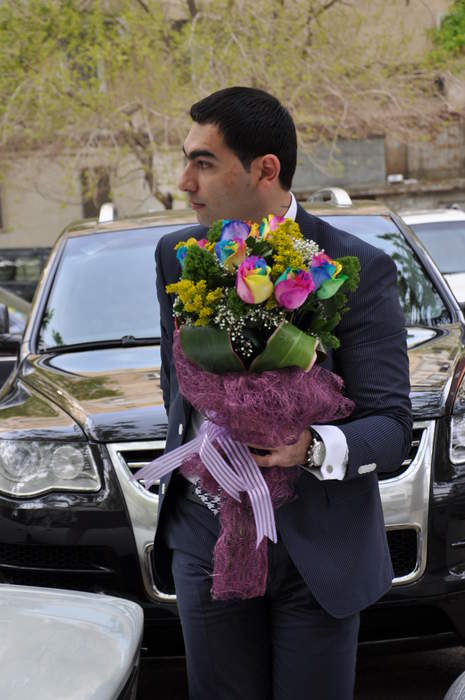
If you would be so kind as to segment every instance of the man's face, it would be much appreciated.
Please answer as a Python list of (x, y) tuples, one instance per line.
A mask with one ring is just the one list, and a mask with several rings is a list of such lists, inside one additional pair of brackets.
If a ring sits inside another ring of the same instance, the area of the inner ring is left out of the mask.
[(238, 158), (226, 145), (223, 138), (216, 125), (194, 123), (185, 141), (183, 149), (186, 157), (186, 164), (179, 182), (180, 189), (187, 193), (190, 206), (196, 213), (199, 223), (207, 225), (218, 219), (253, 218), (258, 207), (256, 183), (253, 174), (246, 171)]

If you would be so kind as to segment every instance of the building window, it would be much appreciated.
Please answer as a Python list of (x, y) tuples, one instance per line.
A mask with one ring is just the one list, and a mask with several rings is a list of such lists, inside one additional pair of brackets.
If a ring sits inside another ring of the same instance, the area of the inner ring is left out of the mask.
[(84, 218), (94, 218), (98, 217), (100, 208), (103, 203), (112, 201), (109, 170), (103, 166), (82, 169), (80, 175), (83, 212)]

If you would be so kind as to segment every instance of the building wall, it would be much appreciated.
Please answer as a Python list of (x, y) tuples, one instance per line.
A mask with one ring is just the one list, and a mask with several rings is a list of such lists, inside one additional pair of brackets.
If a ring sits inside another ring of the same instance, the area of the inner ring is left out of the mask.
[[(51, 246), (65, 227), (72, 222), (83, 218), (83, 199), (81, 190), (80, 171), (82, 167), (94, 167), (106, 164), (101, 157), (97, 160), (90, 157), (80, 160), (78, 166), (72, 157), (63, 157), (60, 161), (34, 154), (27, 156), (21, 156), (6, 168), (2, 167), (3, 177), (0, 189), (2, 224), (0, 231), (0, 248)], [(128, 159), (117, 166), (112, 175), (113, 199), (119, 216), (124, 216), (163, 209), (162, 204), (150, 194), (137, 162)], [(174, 206), (184, 206), (176, 187), (176, 182), (182, 167), (182, 158), (177, 150), (161, 155), (160, 174), (163, 191), (171, 191), (175, 196)]]
[(404, 36), (403, 48), (405, 52), (405, 58), (411, 60), (419, 57), (431, 46), (426, 30), (435, 28), (439, 25), (441, 17), (449, 10), (453, 3), (449, 0), (355, 0), (354, 4), (363, 14), (365, 18), (365, 25), (367, 34), (374, 32), (387, 37), (389, 42), (389, 33), (391, 33), (393, 45), (400, 34)]

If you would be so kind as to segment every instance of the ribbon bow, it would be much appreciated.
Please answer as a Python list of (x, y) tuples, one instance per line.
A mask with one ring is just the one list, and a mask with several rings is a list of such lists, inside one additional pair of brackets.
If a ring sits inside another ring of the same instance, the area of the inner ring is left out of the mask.
[[(186, 459), (195, 454), (199, 454), (201, 461), (222, 489), (237, 501), (241, 500), (240, 493), (244, 491), (248, 494), (250, 500), (255, 522), (257, 535), (257, 549), (264, 537), (268, 537), (272, 542), (277, 543), (277, 534), (272, 502), (269, 490), (260, 469), (251, 455), (247, 445), (233, 440), (226, 429), (220, 427), (210, 421), (205, 420), (196, 438), (144, 466), (133, 476), (137, 479), (143, 479), (147, 488), (164, 476), (181, 466)], [(229, 465), (214, 445), (215, 440), (230, 460)]]

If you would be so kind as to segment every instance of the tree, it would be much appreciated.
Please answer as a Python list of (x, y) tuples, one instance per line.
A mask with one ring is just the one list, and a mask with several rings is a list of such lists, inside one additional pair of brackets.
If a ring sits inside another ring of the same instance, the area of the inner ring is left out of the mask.
[[(381, 17), (390, 3), (373, 4), (366, 0), (224, 0), (178, 0), (178, 4), (160, 0), (6, 0), (0, 4), (0, 140), (4, 160), (19, 149), (35, 149), (50, 156), (73, 154), (75, 168), (91, 153), (100, 154), (115, 177), (126, 178), (142, 173), (149, 190), (166, 208), (171, 206), (173, 197), (160, 186), (161, 154), (175, 146), (180, 148), (188, 125), (187, 109), (192, 102), (214, 90), (234, 83), (269, 89), (289, 107), (296, 121), (301, 147), (309, 149), (321, 140), (334, 146), (340, 136), (352, 137), (394, 130), (403, 135), (435, 125), (444, 103), (436, 92), (431, 68), (406, 59), (407, 37), (387, 31)], [(136, 161), (138, 174), (123, 169), (124, 164)], [(92, 176), (84, 179), (92, 187)]]
[(161, 191), (157, 179), (157, 153), (176, 136), (176, 115), (185, 104), (171, 52), (171, 31), (163, 8), (159, 2), (146, 3), (124, 0), (120, 2), (57, 0), (25, 0), (21, 2), (8, 2), (0, 4), (0, 123), (2, 147), (10, 149), (37, 149), (54, 156), (72, 152), (77, 162), (87, 153), (102, 151), (102, 160), (114, 169), (131, 154), (137, 159), (150, 192), (167, 207), (171, 206), (172, 196)]
[(449, 12), (443, 17), (439, 28), (434, 31), (432, 35), (436, 50), (433, 55), (438, 59), (446, 59), (450, 57), (454, 58), (465, 55), (465, 0), (455, 0)]

